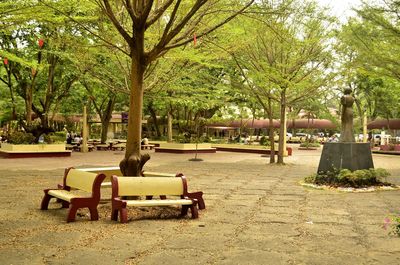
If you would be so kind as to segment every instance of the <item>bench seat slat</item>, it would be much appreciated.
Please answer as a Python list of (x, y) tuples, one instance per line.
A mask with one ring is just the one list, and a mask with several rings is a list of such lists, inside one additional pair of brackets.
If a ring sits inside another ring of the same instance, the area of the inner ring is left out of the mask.
[(149, 206), (161, 206), (180, 205), (191, 205), (194, 203), (190, 200), (184, 199), (180, 199), (176, 200), (129, 200), (125, 201), (127, 204), (127, 206), (134, 206), (139, 207), (144, 206), (142, 207)]
[[(64, 190), (49, 190), (48, 194), (57, 198), (61, 199), (65, 201), (71, 202), (71, 199), (74, 198), (85, 198), (80, 194), (74, 193), (70, 191)], [(90, 198), (90, 196), (86, 197), (89, 198)]]
[(105, 181), (107, 182), (102, 182), (101, 184), (101, 188), (110, 188), (112, 185), (110, 181)]

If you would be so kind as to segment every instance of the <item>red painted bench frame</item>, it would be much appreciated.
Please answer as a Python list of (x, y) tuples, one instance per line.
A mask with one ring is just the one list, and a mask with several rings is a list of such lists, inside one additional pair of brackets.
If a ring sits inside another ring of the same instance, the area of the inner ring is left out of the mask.
[(71, 202), (65, 201), (61, 199), (47, 193), (51, 190), (65, 190), (70, 191), (71, 187), (67, 186), (66, 182), (69, 171), (73, 167), (65, 169), (63, 180), (63, 186), (59, 185), (59, 189), (45, 189), (44, 192), (45, 194), (42, 200), (41, 205), (41, 210), (48, 210), (48, 206), (50, 199), (55, 198), (57, 199), (57, 202), (61, 202), (63, 208), (69, 208), (69, 212), (67, 216), (67, 222), (75, 221), (75, 217), (78, 209), (83, 208), (88, 208), (90, 212), (90, 216), (92, 221), (99, 219), (97, 207), (99, 203), (100, 199), (100, 192), (101, 184), (106, 177), (104, 174), (98, 174), (96, 177), (92, 187), (92, 196), (88, 198), (72, 198)]

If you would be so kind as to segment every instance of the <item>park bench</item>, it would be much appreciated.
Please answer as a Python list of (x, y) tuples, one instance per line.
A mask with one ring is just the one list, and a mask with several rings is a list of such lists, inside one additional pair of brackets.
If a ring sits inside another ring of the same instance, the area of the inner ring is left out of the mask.
[(72, 168), (69, 168), (65, 170), (63, 181), (63, 186), (59, 185), (59, 189), (44, 189), (45, 194), (41, 204), (41, 210), (47, 210), (50, 199), (55, 198), (62, 203), (62, 208), (69, 208), (69, 212), (67, 218), (67, 223), (75, 220), (76, 213), (79, 208), (89, 208), (91, 220), (98, 220), (98, 213), (97, 209), (100, 199), (100, 186), (106, 176), (103, 174), (99, 174), (87, 172)]
[[(80, 152), (82, 147), (83, 147), (81, 144), (79, 145), (75, 145), (73, 146), (73, 150), (76, 151)], [(89, 144), (87, 146), (87, 150), (90, 152), (94, 150), (94, 146)]]
[(150, 144), (142, 144), (141, 146), (141, 150), (148, 149), (149, 150), (153, 150), (155, 146), (156, 145)]
[[(111, 219), (117, 221), (119, 212), (121, 223), (127, 223), (127, 207), (141, 207), (164, 206), (182, 206), (181, 212), (181, 216), (186, 216), (190, 207), (192, 219), (198, 218), (197, 201), (198, 200), (188, 197), (187, 186), (187, 179), (183, 176), (173, 178), (157, 177), (152, 177), (148, 178), (144, 177), (118, 177), (114, 175), (111, 180), (112, 186), (112, 206)], [(143, 200), (139, 199), (135, 200), (125, 199), (126, 197), (149, 196), (161, 196), (159, 195), (179, 196), (174, 198), (162, 199)]]
[(110, 149), (110, 145), (108, 144), (97, 144), (96, 147), (97, 150), (108, 150)]
[(126, 144), (124, 143), (120, 143), (112, 145), (111, 149), (114, 151), (119, 150), (123, 151), (124, 150), (126, 149)]
[[(86, 172), (99, 173), (103, 173), (106, 177), (101, 186), (103, 188), (111, 187), (111, 179), (112, 175), (122, 176), (122, 174), (119, 167), (101, 167), (97, 168), (90, 168), (78, 169)], [(168, 173), (156, 172), (146, 171), (142, 171), (140, 176), (147, 177), (171, 177), (169, 178), (185, 176), (181, 173), (173, 174)], [(205, 203), (203, 197), (203, 191), (199, 191), (195, 192), (188, 192), (188, 197), (198, 200), (198, 208), (201, 210), (205, 209)], [(160, 195), (161, 200), (167, 197), (164, 195)], [(146, 199), (152, 199), (152, 196), (148, 195)]]

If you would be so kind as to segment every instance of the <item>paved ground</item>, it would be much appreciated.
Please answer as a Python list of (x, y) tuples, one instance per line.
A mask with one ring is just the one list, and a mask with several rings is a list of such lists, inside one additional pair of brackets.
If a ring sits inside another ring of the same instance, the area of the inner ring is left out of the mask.
[[(222, 153), (200, 155), (204, 162), (188, 162), (191, 155), (152, 153), (152, 157), (146, 166), (147, 170), (173, 173), (182, 172), (188, 177), (190, 191), (204, 190), (207, 209), (200, 212), (200, 219), (178, 219), (179, 210), (175, 208), (138, 209), (129, 211), (130, 223), (121, 224), (110, 221), (110, 206), (107, 202), (100, 206), (100, 220), (96, 222), (88, 221), (87, 211), (81, 211), (76, 222), (66, 224), (66, 211), (53, 202), (49, 211), (40, 211), (39, 207), (44, 188), (55, 187), (61, 180), (64, 167), (112, 166), (117, 165), (123, 156), (123, 152), (97, 151), (87, 154), (73, 153), (71, 158), (0, 159), (0, 264), (161, 264), (266, 264), (400, 264), (400, 239), (382, 229), (383, 219), (393, 213), (400, 213), (400, 191), (392, 191), (369, 193), (348, 193), (307, 189), (297, 184), (303, 177), (316, 171), (321, 151), (300, 151), (294, 148), (294, 156), (286, 159), (287, 166), (267, 165), (267, 158), (254, 154)], [(375, 166), (388, 169), (392, 174), (390, 181), (400, 184), (400, 156), (374, 155)]]

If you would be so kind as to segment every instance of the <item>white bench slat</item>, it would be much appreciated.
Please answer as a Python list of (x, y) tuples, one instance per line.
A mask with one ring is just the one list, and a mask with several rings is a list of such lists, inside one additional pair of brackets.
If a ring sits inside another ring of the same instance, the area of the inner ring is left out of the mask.
[(122, 200), (125, 201), (127, 204), (127, 206), (143, 207), (150, 206), (161, 206), (180, 205), (192, 205), (193, 202), (191, 200), (185, 199), (178, 199), (176, 200)]
[[(74, 198), (85, 198), (81, 196), (83, 195), (78, 194), (74, 194), (73, 192), (65, 190), (49, 190), (48, 194), (60, 199), (64, 200), (65, 201), (71, 202), (71, 199)], [(90, 196), (87, 197), (90, 198)]]

